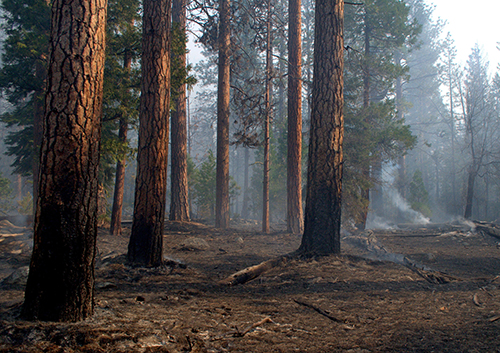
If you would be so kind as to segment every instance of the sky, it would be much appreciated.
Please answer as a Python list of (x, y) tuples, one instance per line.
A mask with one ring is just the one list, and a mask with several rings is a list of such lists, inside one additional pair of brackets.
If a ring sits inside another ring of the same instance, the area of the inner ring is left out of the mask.
[(497, 67), (500, 62), (500, 51), (496, 48), (500, 39), (500, 0), (426, 0), (428, 4), (435, 4), (434, 17), (439, 17), (447, 23), (443, 31), (444, 37), (449, 31), (454, 39), (457, 52), (457, 59), (462, 66), (465, 65), (467, 59), (473, 47), (478, 43), (489, 63), (490, 72), (493, 73), (498, 71)]

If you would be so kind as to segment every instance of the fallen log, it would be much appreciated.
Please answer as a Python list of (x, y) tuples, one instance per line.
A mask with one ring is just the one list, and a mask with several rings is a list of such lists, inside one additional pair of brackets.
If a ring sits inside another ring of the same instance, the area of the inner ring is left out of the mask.
[(232, 286), (245, 283), (250, 281), (258, 277), (264, 273), (274, 268), (279, 266), (294, 256), (292, 254), (288, 254), (272, 259), (263, 262), (257, 265), (251, 266), (239, 271), (220, 281), (219, 282), (220, 285)]
[(498, 239), (500, 239), (500, 228), (497, 224), (481, 221), (474, 221), (473, 223), (475, 224), (476, 228), (477, 229), (489, 235)]

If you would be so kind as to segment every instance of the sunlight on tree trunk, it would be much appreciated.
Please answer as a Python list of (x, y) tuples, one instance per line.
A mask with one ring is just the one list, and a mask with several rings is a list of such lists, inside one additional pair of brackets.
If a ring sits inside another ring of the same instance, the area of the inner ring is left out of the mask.
[(344, 49), (343, 26), (344, 4), (342, 0), (318, 0), (316, 4), (315, 17), (314, 66), (308, 170), (307, 193), (305, 213), (305, 228), (299, 252), (308, 255), (324, 255), (340, 252), (341, 199), (343, 163), (343, 69), (344, 63), (343, 59)]

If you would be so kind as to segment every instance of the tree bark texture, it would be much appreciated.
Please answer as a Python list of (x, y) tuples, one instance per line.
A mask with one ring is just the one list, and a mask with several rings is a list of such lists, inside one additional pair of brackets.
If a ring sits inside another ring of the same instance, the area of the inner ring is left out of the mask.
[(302, 203), (302, 178), (301, 174), (302, 156), (302, 97), (301, 60), (302, 53), (301, 36), (301, 0), (289, 0), (289, 34), (288, 51), (289, 55), (288, 72), (288, 130), (287, 143), (288, 147), (287, 154), (287, 224), (288, 232), (295, 234), (302, 234), (304, 226)]
[(169, 125), (170, 73), (170, 26), (171, 4), (170, 0), (145, 0), (143, 4), (142, 71), (139, 140), (133, 222), (128, 250), (128, 259), (131, 264), (148, 267), (155, 267), (162, 264), (163, 239), (163, 232), (166, 202), (166, 193)]
[[(118, 161), (116, 168), (115, 181), (113, 203), (111, 216), (110, 229), (110, 234), (116, 235), (121, 235), (122, 231), (121, 225), (122, 219), (123, 198), (124, 194), (125, 179), (126, 159)], [(126, 142), (127, 138), (128, 128), (128, 124), (126, 118), (120, 118), (119, 125), (119, 140), (122, 142)]]
[(342, 0), (317, 0), (315, 14), (314, 69), (312, 95), (310, 140), (309, 151), (307, 193), (305, 213), (305, 228), (304, 233), (299, 251), (307, 256), (340, 253), (341, 198), (343, 163), (343, 54), (344, 47), (343, 24), (344, 4)]
[(230, 91), (230, 0), (221, 0), (219, 7), (220, 18), (219, 31), (219, 51), (218, 74), (218, 90), (217, 113), (217, 151), (216, 174), (216, 208), (215, 223), (216, 227), (226, 229), (229, 225), (230, 218), (229, 205), (229, 113)]
[[(180, 87), (174, 102), (174, 109), (171, 114), (171, 199), (169, 219), (173, 221), (190, 221), (189, 212), (188, 182), (187, 169), (187, 125), (186, 92), (186, 85), (184, 84)], [(174, 0), (172, 10), (172, 27), (174, 31), (180, 31), (177, 35), (184, 36), (186, 29), (186, 0)], [(180, 65), (186, 67), (186, 53), (184, 50), (182, 54), (177, 56), (177, 60)]]
[(79, 321), (93, 314), (94, 290), (94, 263), (97, 226), (97, 210), (98, 172), (102, 106), (103, 77), (105, 54), (105, 29), (107, 0), (54, 0), (52, 9), (51, 51), (48, 68), (47, 82), (46, 111), (43, 123), (43, 140), (41, 150), (39, 189), (36, 212), (34, 234), (34, 245), (22, 314), (24, 318), (31, 320), (58, 321)]

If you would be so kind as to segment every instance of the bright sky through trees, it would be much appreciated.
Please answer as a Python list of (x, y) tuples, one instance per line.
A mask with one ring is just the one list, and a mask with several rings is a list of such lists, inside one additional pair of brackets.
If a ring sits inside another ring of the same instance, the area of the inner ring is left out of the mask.
[(439, 17), (447, 23), (443, 32), (444, 37), (449, 31), (455, 41), (458, 54), (458, 59), (461, 65), (465, 65), (467, 59), (471, 52), (471, 49), (477, 42), (484, 53), (486, 58), (490, 63), (489, 68), (491, 72), (495, 72), (500, 61), (500, 52), (497, 48), (500, 38), (500, 27), (499, 23), (500, 7), (500, 0), (425, 0), (430, 4), (435, 4), (435, 9), (434, 14), (435, 18)]

